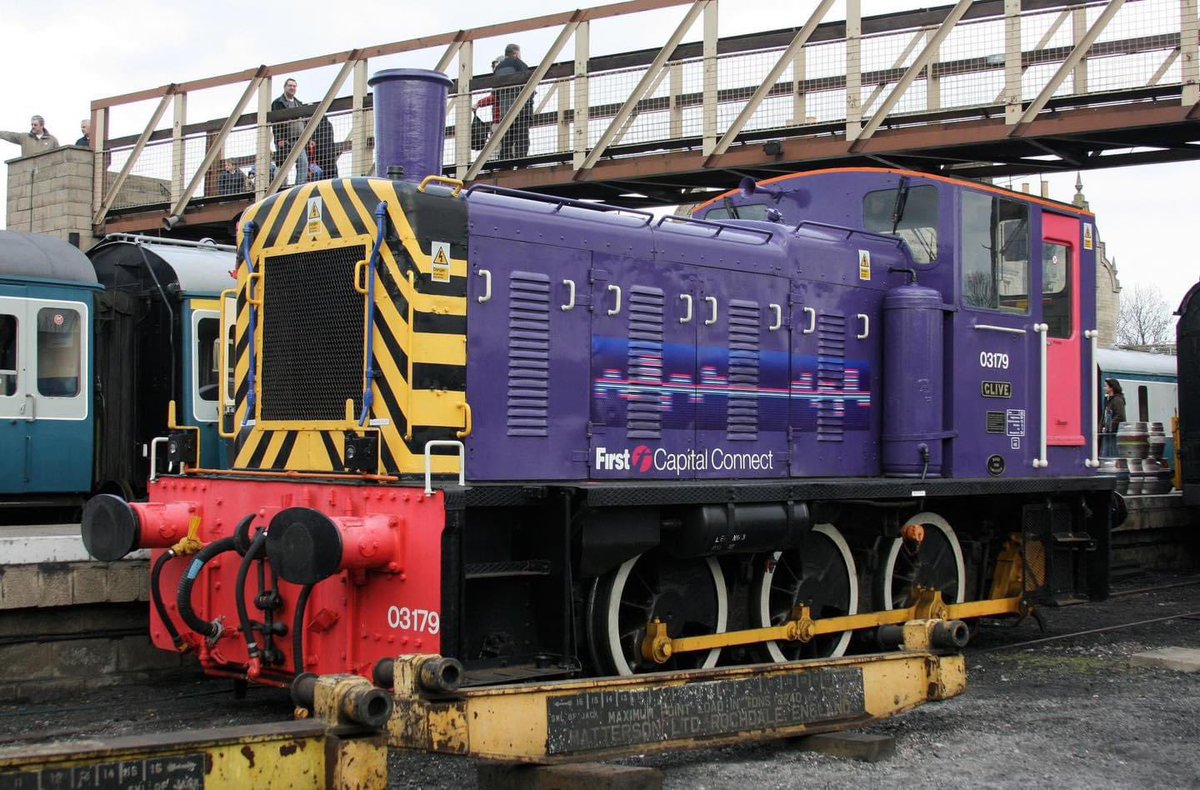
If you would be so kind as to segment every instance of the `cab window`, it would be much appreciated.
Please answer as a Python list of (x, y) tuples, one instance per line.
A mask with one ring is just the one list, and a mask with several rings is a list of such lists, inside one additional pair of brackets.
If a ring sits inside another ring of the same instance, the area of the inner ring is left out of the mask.
[(37, 318), (37, 361), (38, 391), (44, 397), (74, 397), (80, 394), (81, 348), (81, 325), (80, 314), (74, 310), (61, 307), (50, 307), (39, 310)]
[(0, 396), (9, 397), (15, 395), (17, 384), (17, 366), (18, 362), (17, 353), (17, 320), (15, 315), (7, 314), (0, 314)]
[(1043, 320), (1048, 326), (1048, 336), (1056, 338), (1069, 338), (1072, 331), (1072, 301), (1070, 261), (1071, 249), (1066, 245), (1048, 242), (1043, 244)]
[(1030, 251), (1029, 208), (1026, 204), (979, 192), (965, 190), (962, 194), (961, 273), (962, 302), (965, 306), (1023, 315), (1029, 313), (1029, 257)]
[(934, 263), (937, 259), (939, 206), (938, 190), (935, 186), (929, 185), (910, 187), (903, 182), (895, 189), (883, 190), (865, 194), (863, 202), (864, 228), (869, 231), (896, 237), (906, 241), (915, 262), (922, 264)]

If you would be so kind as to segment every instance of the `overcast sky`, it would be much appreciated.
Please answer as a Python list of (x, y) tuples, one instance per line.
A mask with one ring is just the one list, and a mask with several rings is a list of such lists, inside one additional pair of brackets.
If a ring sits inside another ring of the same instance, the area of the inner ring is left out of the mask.
[[(0, 49), (0, 130), (27, 131), (30, 114), (44, 114), (48, 128), (64, 144), (73, 143), (93, 99), (301, 58), (606, 3), (597, 1), (531, 0), (432, 2), (369, 0), (340, 4), (324, 0), (290, 0), (286, 3), (176, 2), (169, 0), (42, 0), (36, 3), (0, 0), (4, 45)], [(1084, 172), (1084, 191), (1096, 215), (1098, 228), (1127, 290), (1140, 283), (1158, 288), (1172, 310), (1200, 275), (1200, 260), (1191, 236), (1200, 215), (1200, 162)], [(686, 10), (683, 6), (617, 20), (597, 21), (590, 29), (593, 56), (661, 45)], [(816, 4), (815, 0), (727, 0), (721, 5), (720, 36), (802, 25)], [(189, 121), (207, 120), (229, 112), (241, 90), (239, 85), (230, 92), (211, 91), (189, 100)], [(519, 35), (525, 60), (534, 66), (558, 33), (554, 30)], [(139, 133), (154, 105), (142, 104), (114, 120), (115, 134)], [(433, 67), (440, 49), (372, 62), (371, 69), (402, 66)], [(938, 5), (934, 0), (864, 0), (864, 14)], [(333, 75), (329, 71), (301, 74), (301, 99), (315, 102)], [(506, 41), (498, 40), (477, 45), (475, 71), (481, 74)], [(1051, 197), (1071, 200), (1075, 173), (1053, 177)], [(17, 156), (16, 147), (0, 140), (0, 160)], [(6, 173), (0, 172), (0, 194), (7, 194)], [(698, 24), (685, 40), (698, 40), (702, 34)], [(837, 7), (827, 19), (844, 18)], [(570, 43), (560, 59), (574, 56)], [(169, 109), (162, 125), (170, 126)]]

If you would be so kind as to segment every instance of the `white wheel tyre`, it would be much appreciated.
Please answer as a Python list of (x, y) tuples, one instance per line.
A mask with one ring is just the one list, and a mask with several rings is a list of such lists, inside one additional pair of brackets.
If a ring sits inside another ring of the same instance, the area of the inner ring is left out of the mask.
[[(952, 553), (949, 558), (941, 557), (943, 570), (951, 570), (951, 561), (955, 578), (938, 587), (944, 589), (953, 583), (955, 590), (952, 600), (946, 600), (945, 603), (961, 603), (965, 601), (965, 566), (960, 544), (952, 527), (944, 518), (934, 512), (923, 512), (910, 517), (904, 525), (919, 524), (927, 528), (931, 527), (937, 530), (936, 540)], [(884, 610), (896, 608), (893, 590), (899, 554), (904, 541), (900, 538), (896, 538), (890, 547), (883, 566), (883, 580), (880, 591)], [(928, 532), (924, 541), (930, 541)]]

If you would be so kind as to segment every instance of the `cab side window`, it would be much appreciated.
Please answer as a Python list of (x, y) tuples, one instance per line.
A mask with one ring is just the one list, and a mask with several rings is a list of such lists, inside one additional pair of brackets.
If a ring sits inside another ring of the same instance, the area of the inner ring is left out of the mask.
[(38, 391), (44, 397), (74, 397), (80, 394), (81, 352), (81, 323), (80, 314), (74, 310), (61, 307), (50, 307), (39, 310), (37, 318), (37, 359)]
[(1023, 315), (1029, 314), (1029, 260), (1030, 254), (1029, 205), (975, 191), (963, 191), (962, 198), (961, 296), (965, 306)]
[(0, 314), (0, 396), (11, 397), (16, 393), (18, 368), (17, 343), (17, 336), (18, 326), (16, 316), (9, 314)]
[(889, 235), (902, 239), (907, 243), (915, 262), (922, 264), (933, 263), (937, 261), (939, 208), (938, 189), (931, 185), (908, 187), (903, 182), (898, 188), (867, 193), (863, 199), (864, 228), (871, 232)]

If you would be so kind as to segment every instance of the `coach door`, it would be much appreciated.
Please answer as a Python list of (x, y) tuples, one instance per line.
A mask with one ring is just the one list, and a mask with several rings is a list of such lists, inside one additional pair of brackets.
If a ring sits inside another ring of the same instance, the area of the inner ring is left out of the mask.
[[(0, 297), (0, 449), (0, 493), (13, 493), (28, 488), (30, 473), (26, 461), (30, 438), (29, 423), (33, 416), (32, 403), (25, 386), (29, 375), (23, 371), (28, 353), (24, 339), (27, 329), (26, 300), (18, 295)], [(14, 289), (6, 289), (13, 295)]]
[(1047, 326), (1047, 445), (1076, 446), (1085, 444), (1082, 426), (1080, 308), (1079, 286), (1080, 282), (1079, 219), (1044, 212), (1042, 218), (1042, 320)]
[(88, 355), (87, 304), (6, 296), (0, 298), (0, 448), (0, 492), (83, 491), (90, 489), (93, 439), (86, 422), (89, 416), (89, 390), (86, 369)]

